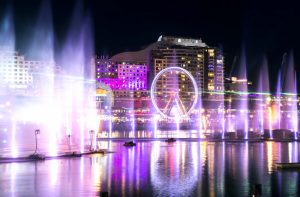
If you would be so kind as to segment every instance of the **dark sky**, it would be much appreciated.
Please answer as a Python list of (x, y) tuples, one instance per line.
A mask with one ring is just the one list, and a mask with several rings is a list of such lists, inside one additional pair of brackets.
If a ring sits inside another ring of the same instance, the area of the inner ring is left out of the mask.
[[(148, 0), (132, 1), (126, 0), (118, 1), (110, 0), (106, 1), (102, 0), (86, 0), (82, 1), (85, 12), (91, 14), (94, 26), (94, 31), (95, 49), (98, 54), (105, 53), (111, 55), (120, 52), (130, 50), (138, 50), (157, 40), (160, 34), (179, 36), (200, 38), (210, 46), (222, 46), (226, 60), (226, 69), (228, 74), (230, 70), (235, 56), (239, 57), (242, 47), (246, 52), (248, 71), (251, 76), (255, 76), (261, 63), (263, 55), (268, 57), (271, 79), (275, 80), (284, 53), (293, 50), (296, 64), (300, 63), (300, 11), (296, 1), (273, 1), (251, 0), (242, 1), (232, 0), (222, 0), (218, 1), (210, 0), (200, 0), (168, 1)], [(15, 16), (17, 36), (22, 37), (28, 28), (35, 22), (41, 1), (37, 0), (18, 0), (10, 1), (1, 0), (0, 7), (0, 14), (8, 3), (12, 5)], [(58, 41), (63, 40), (68, 28), (76, 2), (75, 0), (51, 0), (54, 22), (55, 35)]]

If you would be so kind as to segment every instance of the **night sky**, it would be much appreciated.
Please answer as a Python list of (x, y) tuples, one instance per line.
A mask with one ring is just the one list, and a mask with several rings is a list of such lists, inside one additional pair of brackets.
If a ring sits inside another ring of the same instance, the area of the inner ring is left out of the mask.
[[(121, 1), (85, 0), (82, 4), (86, 14), (90, 14), (93, 21), (95, 48), (97, 54), (106, 54), (113, 55), (119, 52), (138, 50), (157, 40), (160, 35), (167, 35), (200, 38), (209, 45), (222, 47), (226, 60), (226, 70), (228, 75), (233, 68), (237, 67), (238, 63), (234, 61), (234, 57), (240, 57), (241, 49), (245, 49), (246, 53), (249, 76), (253, 81), (264, 56), (268, 57), (271, 78), (274, 82), (284, 53), (293, 50), (296, 65), (300, 65), (300, 18), (299, 7), (296, 1), (263, 1), (258, 0), (240, 1), (231, 0), (221, 1), (206, 0), (164, 1), (153, 0), (149, 1)], [(16, 36), (24, 39), (36, 20), (41, 1), (35, 0), (21, 0), (9, 1), (1, 0), (0, 7), (0, 17), (7, 5), (11, 6), (14, 12)], [(54, 22), (54, 29), (57, 42), (63, 40), (68, 28), (76, 2), (71, 0), (51, 0)]]

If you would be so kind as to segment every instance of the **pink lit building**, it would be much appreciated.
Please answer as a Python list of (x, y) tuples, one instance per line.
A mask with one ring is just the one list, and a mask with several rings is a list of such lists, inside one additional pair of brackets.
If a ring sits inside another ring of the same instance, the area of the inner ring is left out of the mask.
[(128, 64), (124, 63), (122, 64), (118, 64), (118, 79), (120, 80), (118, 85), (120, 85), (115, 89), (126, 90), (146, 90), (147, 88), (147, 74), (148, 70), (146, 65), (144, 64)]
[(109, 86), (113, 90), (125, 90), (123, 91), (130, 90), (147, 90), (147, 78), (148, 68), (146, 64), (139, 63), (139, 64), (121, 62), (123, 63), (115, 63), (105, 57), (95, 59), (96, 69), (96, 77), (97, 81), (105, 84)]

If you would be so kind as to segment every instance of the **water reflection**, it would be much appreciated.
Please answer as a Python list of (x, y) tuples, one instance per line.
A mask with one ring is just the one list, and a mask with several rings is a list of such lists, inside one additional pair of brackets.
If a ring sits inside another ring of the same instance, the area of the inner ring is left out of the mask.
[(276, 162), (299, 162), (299, 142), (280, 143), (276, 142), (254, 143), (197, 142), (179, 141), (172, 143), (160, 141), (137, 142), (137, 147), (124, 147), (123, 142), (105, 141), (98, 144), (99, 148), (106, 148), (116, 152), (102, 155), (85, 156), (81, 158), (48, 160), (34, 163), (16, 163), (0, 164), (0, 196), (91, 196), (99, 196), (101, 191), (107, 191), (110, 196), (236, 196), (249, 196), (251, 186), (256, 183), (262, 183), (263, 196), (298, 196), (300, 184), (299, 171), (276, 171), (274, 167)]
[[(170, 145), (160, 142), (160, 151), (152, 161), (151, 159), (151, 167), (150, 171), (151, 181), (154, 196), (175, 196), (179, 195), (183, 196), (191, 193), (197, 182), (197, 177), (198, 175), (196, 169), (198, 168), (193, 168), (193, 166), (198, 166), (198, 160), (193, 160), (192, 154), (185, 154), (188, 152), (192, 152), (191, 147), (192, 146), (185, 147), (188, 145), (185, 143), (177, 143)], [(196, 142), (191, 142), (191, 145), (194, 143)]]

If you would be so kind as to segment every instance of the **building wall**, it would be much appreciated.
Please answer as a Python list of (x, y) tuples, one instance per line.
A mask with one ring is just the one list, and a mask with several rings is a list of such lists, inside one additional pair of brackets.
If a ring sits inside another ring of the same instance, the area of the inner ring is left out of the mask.
[(30, 71), (34, 69), (34, 65), (29, 61), (25, 61), (24, 56), (19, 56), (17, 52), (9, 51), (0, 51), (0, 65), (1, 83), (9, 86), (10, 88), (19, 87), (27, 88), (27, 86), (32, 85), (33, 85), (33, 79), (32, 74)]
[[(198, 89), (201, 94), (203, 98), (217, 99), (223, 95), (218, 93), (224, 93), (224, 58), (219, 49), (217, 48), (205, 46), (192, 46), (172, 45), (167, 43), (163, 43), (159, 48), (153, 50), (152, 54), (154, 69), (154, 76), (159, 72), (165, 68), (173, 66), (184, 68), (190, 72), (194, 78), (197, 84)], [(190, 80), (186, 75), (180, 75), (176, 81), (168, 76), (169, 80), (166, 80), (163, 75), (157, 83), (157, 92), (163, 92), (170, 81), (174, 81), (173, 82), (175, 86), (177, 83), (177, 88), (186, 92), (190, 94), (183, 94), (180, 96), (187, 100), (193, 98), (189, 95), (193, 95), (194, 89)], [(182, 44), (182, 40), (179, 44)]]
[[(193, 76), (197, 83), (198, 89), (202, 90), (205, 88), (204, 79), (204, 53), (203, 49), (177, 49), (175, 45), (173, 48), (166, 47), (165, 49), (161, 48), (153, 50), (153, 54), (154, 70), (155, 76), (159, 72), (165, 68), (174, 66), (181, 67), (189, 71)], [(178, 81), (174, 81), (174, 83), (179, 83), (181, 86), (184, 85), (192, 92), (192, 86), (191, 88), (189, 82), (183, 75)], [(158, 90), (162, 90), (163, 87), (158, 87)]]
[(147, 65), (143, 64), (131, 64), (121, 63), (123, 64), (118, 64), (118, 79), (121, 79), (123, 83), (122, 82), (122, 87), (120, 87), (120, 89), (127, 90), (146, 90), (147, 88), (147, 78), (148, 70)]
[[(18, 52), (14, 51), (0, 50), (0, 84), (2, 90), (6, 90), (5, 94), (11, 94), (32, 95), (41, 94), (41, 91), (47, 90), (47, 86), (54, 83), (52, 73), (60, 73), (60, 67), (56, 66), (55, 62), (45, 61), (38, 61), (26, 60), (24, 56), (18, 54)], [(53, 83), (48, 83), (51, 81)]]
[[(97, 73), (96, 77), (98, 81), (110, 86), (115, 93), (116, 98), (130, 98), (135, 95), (134, 92), (139, 91), (150, 90), (152, 82), (156, 74), (165, 68), (173, 66), (184, 68), (190, 72), (196, 81), (199, 92), (204, 96), (206, 93), (211, 96), (217, 97), (221, 94), (214, 94), (224, 91), (224, 58), (220, 50), (215, 47), (210, 47), (203, 43), (201, 39), (182, 38), (178, 37), (161, 36), (158, 41), (150, 45), (145, 49), (135, 52), (126, 52), (118, 54), (109, 59), (108, 57), (96, 60), (96, 65)], [(163, 97), (162, 93), (174, 89), (180, 89), (180, 96), (183, 100), (183, 102), (193, 100), (194, 88), (190, 79), (184, 74), (180, 74), (169, 77), (163, 76), (157, 81), (156, 90), (159, 95)]]
[(109, 86), (113, 90), (131, 91), (134, 90), (138, 91), (141, 90), (145, 90), (148, 88), (147, 81), (148, 67), (146, 64), (134, 63), (117, 62), (113, 62), (107, 58), (99, 58), (95, 60), (96, 64), (96, 80)]

